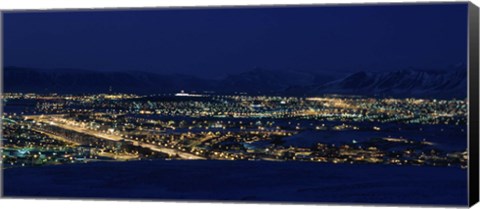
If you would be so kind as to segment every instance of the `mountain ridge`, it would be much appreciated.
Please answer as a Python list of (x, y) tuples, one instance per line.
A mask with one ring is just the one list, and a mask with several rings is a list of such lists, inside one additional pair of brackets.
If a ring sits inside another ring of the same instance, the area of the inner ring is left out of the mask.
[(345, 75), (337, 72), (320, 72), (316, 73), (297, 71), (256, 69), (226, 76), (222, 79), (207, 79), (191, 75), (177, 74), (162, 74), (140, 71), (96, 71), (76, 69), (42, 69), (15, 67), (4, 67), (4, 92), (24, 92), (47, 93), (51, 92), (64, 93), (98, 93), (107, 92), (111, 89), (116, 92), (129, 93), (169, 93), (184, 90), (188, 92), (194, 92), (211, 91), (219, 93), (226, 93), (245, 92), (251, 94), (263, 94), (309, 96), (316, 96), (326, 94), (342, 94), (383, 97), (428, 97), (451, 98), (465, 98), (467, 87), (467, 73), (466, 66), (461, 65), (445, 70), (432, 70), (406, 69), (384, 72), (373, 72), (361, 71)]

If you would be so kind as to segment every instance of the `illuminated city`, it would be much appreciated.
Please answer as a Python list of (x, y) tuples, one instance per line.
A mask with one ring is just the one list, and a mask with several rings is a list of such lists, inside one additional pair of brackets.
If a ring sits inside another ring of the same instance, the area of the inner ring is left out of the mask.
[(466, 149), (445, 144), (445, 137), (428, 135), (432, 130), (449, 135), (466, 136), (466, 102), (462, 100), (394, 99), (381, 99), (358, 97), (341, 97), (337, 95), (322, 97), (298, 97), (192, 94), (183, 92), (174, 94), (146, 95), (122, 94), (61, 95), (57, 94), (5, 93), (2, 99), (5, 105), (4, 120), (4, 137), (3, 162), (5, 167), (30, 166), (70, 163), (85, 163), (99, 161), (123, 161), (157, 159), (180, 159), (296, 161), (307, 161), (335, 163), (362, 163), (431, 166), (451, 166), (465, 168), (467, 164)]

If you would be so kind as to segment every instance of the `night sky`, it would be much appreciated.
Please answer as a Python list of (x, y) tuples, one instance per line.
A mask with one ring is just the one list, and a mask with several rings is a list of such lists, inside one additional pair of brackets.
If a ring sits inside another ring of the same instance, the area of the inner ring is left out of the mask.
[(355, 72), (360, 70), (387, 71), (406, 68), (441, 69), (460, 63), (466, 63), (467, 47), (467, 3), (460, 4), (367, 6), (343, 6), (258, 8), (137, 10), (29, 12), (5, 13), (4, 18), (4, 65), (39, 68), (73, 68), (110, 71), (137, 70), (164, 73), (181, 73), (212, 77), (219, 77), (229, 74), (260, 68), (275, 70), (321, 71), (334, 70), (348, 72)]

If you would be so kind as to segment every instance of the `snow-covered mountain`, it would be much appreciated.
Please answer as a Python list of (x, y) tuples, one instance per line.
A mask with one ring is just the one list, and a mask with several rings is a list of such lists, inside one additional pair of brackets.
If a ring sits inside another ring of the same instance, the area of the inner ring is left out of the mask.
[(455, 69), (439, 71), (417, 70), (412, 69), (389, 72), (357, 72), (340, 79), (320, 85), (305, 86), (301, 88), (293, 88), (288, 90), (291, 92), (302, 92), (306, 95), (333, 94), (344, 94), (389, 97), (387, 96), (402, 97), (415, 97), (438, 98), (452, 98), (465, 99), (467, 92), (467, 72), (466, 68), (460, 67), (456, 67)]

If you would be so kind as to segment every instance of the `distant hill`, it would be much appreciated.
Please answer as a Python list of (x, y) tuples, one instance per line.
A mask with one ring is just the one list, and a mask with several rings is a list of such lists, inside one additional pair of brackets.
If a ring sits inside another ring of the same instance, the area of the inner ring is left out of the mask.
[(286, 71), (279, 71), (256, 69), (238, 74), (233, 74), (219, 80), (198, 78), (194, 76), (178, 74), (159, 74), (148, 72), (137, 71), (119, 72), (103, 72), (73, 69), (39, 69), (12, 67), (6, 67), (4, 70), (4, 78), (5, 84), (3, 89), (7, 92), (35, 92), (44, 93), (49, 92), (72, 93), (89, 93), (108, 92), (111, 87), (116, 92), (156, 93), (186, 91), (210, 91), (226, 93), (237, 92), (260, 93), (281, 93), (289, 87), (296, 86), (319, 84), (325, 83), (340, 77), (339, 75), (335, 76), (331, 73), (317, 74), (304, 72)]
[(339, 78), (344, 74), (332, 72), (312, 73), (308, 72), (286, 71), (279, 71), (260, 69), (255, 69), (250, 71), (228, 76), (219, 82), (222, 89), (254, 93), (284, 93), (287, 89), (292, 87), (326, 83)]
[(103, 72), (72, 69), (61, 69), (47, 70), (13, 67), (7, 67), (4, 71), (4, 91), (9, 92), (35, 92), (84, 93), (91, 93), (108, 92), (110, 88), (116, 92), (122, 92), (131, 93), (135, 92), (142, 93), (173, 92), (183, 89), (187, 90), (204, 89), (214, 89), (211, 82), (195, 77), (184, 75), (161, 75), (153, 73), (136, 71), (122, 72)]
[(447, 70), (435, 71), (409, 69), (387, 72), (359, 72), (346, 75), (341, 73), (333, 72), (324, 72), (318, 73), (294, 71), (281, 71), (258, 69), (230, 75), (218, 80), (201, 78), (189, 75), (175, 74), (160, 74), (138, 71), (106, 72), (72, 69), (54, 69), (50, 70), (14, 67), (5, 67), (4, 72), (4, 92), (32, 92), (45, 93), (49, 92), (68, 93), (93, 93), (108, 92), (110, 88), (115, 92), (134, 93), (157, 93), (185, 91), (211, 91), (219, 93), (245, 92), (253, 94), (300, 95), (313, 96), (327, 94), (343, 94), (388, 97), (412, 97), (445, 98), (465, 98), (467, 93), (467, 73), (465, 65), (460, 65)]

